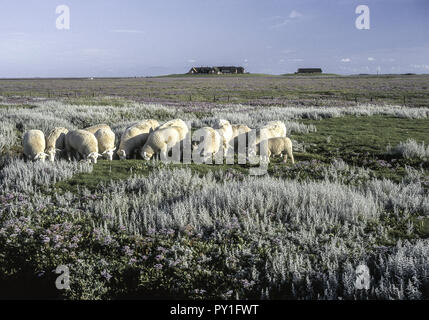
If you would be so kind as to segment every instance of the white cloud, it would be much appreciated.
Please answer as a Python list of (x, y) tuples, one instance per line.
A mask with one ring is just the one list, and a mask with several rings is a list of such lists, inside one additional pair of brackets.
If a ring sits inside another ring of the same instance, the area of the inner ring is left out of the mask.
[(340, 62), (346, 63), (351, 62), (351, 59), (349, 58), (344, 58), (340, 60), (342, 61)]
[(190, 63), (194, 63), (197, 62), (197, 61), (193, 59), (190, 59), (186, 62)]
[(272, 28), (279, 28), (289, 24), (293, 22), (294, 21), (301, 20), (299, 19), (303, 18), (303, 14), (295, 10), (292, 10), (286, 19), (281, 17), (276, 17), (276, 20), (284, 20), (282, 21), (281, 21), (272, 26)]
[(368, 61), (375, 61), (375, 58), (371, 57), (368, 57)]
[(429, 65), (427, 64), (411, 64), (410, 66), (413, 68), (418, 69), (429, 70)]
[(300, 62), (304, 61), (304, 59), (298, 58), (292, 58), (294, 59), (289, 59), (289, 61), (294, 62)]
[(289, 14), (289, 18), (292, 19), (294, 19), (299, 18), (303, 16), (302, 14), (295, 10), (291, 10), (293, 11)]
[(142, 34), (145, 32), (141, 30), (127, 29), (114, 29), (116, 30), (112, 30), (112, 32), (117, 33), (123, 33), (138, 34)]

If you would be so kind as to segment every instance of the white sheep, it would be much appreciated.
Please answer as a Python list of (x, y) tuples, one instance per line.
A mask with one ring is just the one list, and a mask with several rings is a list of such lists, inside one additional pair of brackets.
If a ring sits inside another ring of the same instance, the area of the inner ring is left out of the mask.
[(193, 151), (199, 150), (201, 151), (200, 156), (202, 156), (203, 162), (207, 162), (207, 160), (216, 155), (219, 151), (223, 142), (222, 138), (217, 131), (210, 127), (204, 127), (199, 129), (194, 132), (193, 137), (192, 147)]
[(249, 140), (249, 135), (254, 134), (256, 138), (255, 143), (256, 145), (260, 143), (261, 141), (266, 140), (272, 138), (281, 137), (285, 137), (286, 135), (286, 128), (283, 122), (279, 121), (273, 121), (262, 127), (251, 131), (247, 133), (248, 137), (249, 148), (251, 151), (251, 153), (254, 153), (254, 148), (253, 150), (254, 144), (253, 146), (250, 138)]
[(231, 125), (229, 121), (227, 120), (222, 119), (218, 119), (215, 124), (215, 128), (222, 138), (223, 142), (223, 147), (225, 151), (225, 155), (227, 152), (229, 147), (229, 143), (233, 137), (233, 130)]
[(184, 130), (181, 131), (181, 140), (183, 140), (186, 136), (189, 131), (189, 129), (187, 125), (183, 120), (179, 119), (174, 119), (165, 123), (159, 127), (158, 126), (157, 130), (164, 129), (170, 127), (180, 127)]
[(106, 157), (109, 161), (113, 161), (113, 154), (116, 149), (115, 144), (115, 137), (116, 139), (115, 133), (110, 129), (106, 128), (102, 128), (98, 130), (97, 130), (94, 135), (96, 138), (98, 142), (98, 151), (102, 156)]
[(48, 155), (51, 162), (55, 162), (55, 157), (57, 152), (61, 152), (65, 150), (65, 137), (69, 130), (65, 128), (61, 127), (57, 127), (53, 129), (52, 129), (47, 138), (46, 139), (46, 151), (45, 151)]
[[(266, 154), (268, 158), (267, 160), (269, 163), (269, 157), (270, 159), (271, 155), (278, 155), (283, 156), (284, 153), (284, 163), (288, 162), (287, 161), (288, 156), (290, 157), (293, 164), (295, 163), (292, 151), (292, 141), (287, 137), (277, 137), (275, 138), (271, 138), (267, 140), (266, 144), (267, 148), (267, 150)], [(259, 143), (256, 148), (257, 149), (257, 153), (260, 154), (261, 148), (265, 143)]]
[(234, 147), (234, 151), (238, 151), (239, 145), (239, 142), (242, 138), (244, 142), (243, 147), (244, 148), (245, 148), (247, 144), (247, 133), (251, 131), (251, 127), (250, 129), (247, 125), (239, 124), (232, 124), (232, 130), (233, 132), (232, 139)]
[(235, 138), (242, 134), (244, 134), (252, 130), (246, 125), (240, 124), (233, 124), (231, 125), (232, 129), (232, 138)]
[(279, 136), (277, 137), (286, 137), (286, 127), (284, 123), (285, 122), (279, 121), (270, 121), (272, 122), (268, 122), (266, 126), (264, 126), (269, 128)]
[(67, 133), (65, 140), (66, 149), (69, 161), (71, 160), (71, 154), (74, 153), (77, 158), (81, 158), (89, 160), (95, 164), (97, 162), (97, 158), (101, 156), (98, 152), (98, 142), (96, 138), (92, 133), (85, 130), (75, 130)]
[(89, 127), (88, 127), (84, 129), (83, 130), (87, 131), (93, 134), (94, 134), (100, 129), (107, 129), (111, 130), (110, 126), (106, 124), (100, 124), (96, 125), (93, 126)]
[(117, 153), (121, 160), (125, 160), (126, 158), (131, 156), (134, 151), (139, 148), (145, 144), (149, 136), (153, 131), (159, 127), (158, 121), (151, 119), (147, 120), (144, 120), (138, 123), (127, 128), (123, 134), (122, 133), (120, 144)]
[(35, 160), (33, 161), (39, 160), (44, 162), (48, 155), (44, 152), (46, 147), (46, 143), (44, 133), (39, 130), (29, 130), (24, 134), (23, 139), (23, 149), (25, 158), (29, 160)]
[(181, 127), (173, 127), (175, 126), (161, 129), (158, 129), (151, 134), (147, 140), (140, 153), (141, 157), (146, 160), (150, 160), (155, 154), (159, 155), (161, 159), (167, 157), (167, 151), (174, 146), (182, 141), (185, 136), (184, 133), (185, 129)]

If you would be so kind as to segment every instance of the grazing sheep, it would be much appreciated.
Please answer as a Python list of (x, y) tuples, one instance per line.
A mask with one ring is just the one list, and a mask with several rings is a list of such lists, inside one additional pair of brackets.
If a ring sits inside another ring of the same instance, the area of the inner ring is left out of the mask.
[(151, 134), (147, 140), (140, 153), (141, 157), (146, 160), (150, 160), (155, 154), (159, 154), (162, 159), (162, 157), (166, 158), (168, 149), (173, 147), (177, 144), (181, 142), (186, 135), (185, 133), (185, 129), (181, 127), (176, 127), (174, 126), (161, 129), (158, 129)]
[(217, 131), (210, 127), (203, 127), (194, 132), (193, 139), (198, 140), (192, 142), (192, 148), (195, 152), (199, 147), (201, 151), (200, 157), (201, 155), (204, 162), (208, 162), (206, 161), (219, 152), (222, 142), (222, 138)]
[(53, 129), (52, 129), (48, 136), (46, 140), (46, 151), (45, 151), (48, 155), (51, 162), (55, 161), (56, 152), (61, 152), (65, 150), (65, 137), (69, 130), (65, 128), (61, 127), (57, 127)]
[(279, 136), (277, 137), (286, 137), (286, 127), (284, 123), (285, 122), (279, 121), (270, 121), (272, 122), (268, 122), (266, 126), (264, 126), (269, 128)]
[(97, 162), (97, 158), (101, 156), (98, 152), (98, 142), (96, 137), (92, 133), (85, 130), (77, 130), (68, 132), (65, 138), (65, 142), (68, 158), (70, 162), (71, 158), (72, 151), (77, 158), (81, 158), (89, 160), (95, 164)]
[(232, 138), (238, 137), (239, 135), (244, 134), (252, 130), (246, 125), (240, 124), (233, 124), (232, 126), (231, 124), (232, 130)]
[(99, 125), (95, 125), (84, 129), (82, 129), (89, 132), (93, 134), (94, 134), (100, 129), (107, 129), (111, 130), (110, 126), (109, 126), (106, 124), (97, 124)]
[(120, 143), (117, 154), (121, 160), (124, 160), (131, 156), (134, 151), (139, 148), (145, 144), (149, 136), (153, 131), (159, 127), (158, 121), (151, 119), (147, 120), (144, 120), (132, 126), (128, 127), (122, 135)]
[(174, 119), (165, 123), (156, 130), (164, 129), (170, 127), (180, 127), (184, 130), (181, 131), (181, 140), (183, 140), (186, 136), (189, 130), (187, 125), (183, 120), (179, 119)]
[[(284, 163), (288, 162), (287, 161), (288, 155), (291, 159), (293, 164), (295, 163), (292, 151), (292, 144), (291, 140), (287, 137), (278, 137), (274, 138), (271, 138), (267, 140), (267, 150), (268, 162), (271, 155), (278, 155), (283, 156), (284, 153)], [(260, 153), (261, 144), (260, 142), (257, 146), (257, 151), (259, 155)]]
[[(252, 130), (251, 133), (254, 133), (256, 137), (255, 144), (258, 145), (261, 141), (266, 140), (271, 138), (284, 137), (286, 136), (286, 128), (283, 122), (279, 121), (273, 121), (268, 123), (264, 126), (255, 130)], [(247, 139), (249, 151), (250, 154), (255, 154), (254, 146), (256, 145), (251, 144), (249, 137), (250, 132), (248, 132), (247, 135)]]
[(230, 141), (233, 137), (233, 130), (231, 125), (229, 121), (222, 119), (220, 119), (216, 121), (215, 128), (221, 136), (223, 141), (223, 147), (225, 151), (225, 155), (226, 154), (229, 147), (229, 143)]
[(104, 128), (100, 128), (94, 135), (98, 142), (98, 151), (102, 156), (106, 157), (109, 161), (113, 161), (113, 154), (116, 149), (115, 144), (115, 133), (110, 129)]
[(234, 151), (235, 151), (239, 152), (238, 147), (239, 149), (239, 141), (241, 137), (243, 137), (244, 143), (243, 148), (244, 146), (244, 149), (247, 144), (247, 133), (251, 131), (251, 130), (247, 125), (239, 124), (233, 124), (232, 126), (233, 136), (232, 134), (232, 139), (234, 147)]
[(32, 161), (41, 160), (43, 163), (48, 155), (44, 152), (46, 147), (45, 137), (43, 132), (39, 130), (29, 130), (24, 134), (23, 139), (23, 143), (24, 155), (27, 160), (34, 160)]

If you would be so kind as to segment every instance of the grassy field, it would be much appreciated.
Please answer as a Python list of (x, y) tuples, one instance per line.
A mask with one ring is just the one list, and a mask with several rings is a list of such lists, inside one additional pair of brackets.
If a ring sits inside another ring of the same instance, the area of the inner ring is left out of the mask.
[[(0, 80), (0, 280), (0, 297), (50, 297), (66, 299), (165, 298), (220, 299), (429, 299), (429, 291), (429, 128), (429, 76), (365, 76), (343, 77), (331, 75), (306, 77), (292, 76), (245, 75), (200, 77), (181, 76), (129, 79)], [(186, 120), (194, 129), (212, 124), (214, 119), (222, 118), (256, 128), (272, 120), (282, 120), (294, 145), (295, 164), (272, 160), (265, 176), (249, 176), (250, 165), (163, 164), (157, 161), (129, 160), (100, 161), (95, 165), (62, 160), (54, 163), (35, 163), (22, 161), (22, 135), (28, 129), (39, 129), (47, 133), (54, 127), (80, 128), (102, 122), (110, 125), (118, 138), (129, 125), (144, 118), (153, 118), (162, 122), (175, 118)], [(56, 290), (54, 284), (57, 276), (53, 271), (59, 264), (70, 267), (70, 290)], [(371, 290), (356, 290), (356, 266), (366, 264), (371, 273)], [(404, 107), (402, 101), (404, 95), (409, 99)]]
[(214, 75), (208, 76), (175, 75), (162, 77), (115, 79), (64, 79), (0, 80), (0, 95), (7, 97), (48, 97), (52, 98), (65, 97), (76, 99), (80, 102), (85, 103), (95, 97), (113, 96), (144, 102), (177, 103), (240, 103), (262, 105), (297, 103), (304, 105), (322, 105), (327, 103), (340, 105), (346, 103), (361, 103), (370, 102), (404, 104), (410, 106), (426, 106), (429, 96), (429, 76), (425, 75), (346, 76), (329, 75), (317, 76), (309, 76), (287, 75), (283, 76), (261, 75), (244, 75), (237, 76)]

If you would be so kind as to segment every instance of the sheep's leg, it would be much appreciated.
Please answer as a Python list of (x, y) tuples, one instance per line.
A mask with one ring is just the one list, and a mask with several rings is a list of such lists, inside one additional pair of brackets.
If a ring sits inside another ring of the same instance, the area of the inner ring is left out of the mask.
[(287, 163), (287, 159), (288, 157), (286, 153), (283, 157), (283, 162), (286, 163)]
[(295, 163), (294, 161), (293, 152), (292, 154), (292, 150), (293, 149), (289, 148), (287, 150), (287, 155), (285, 157), (286, 160), (288, 155), (291, 159), (293, 165)]
[(168, 148), (166, 144), (160, 151), (159, 155), (159, 159), (161, 160), (163, 159), (167, 159), (167, 156)]

